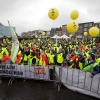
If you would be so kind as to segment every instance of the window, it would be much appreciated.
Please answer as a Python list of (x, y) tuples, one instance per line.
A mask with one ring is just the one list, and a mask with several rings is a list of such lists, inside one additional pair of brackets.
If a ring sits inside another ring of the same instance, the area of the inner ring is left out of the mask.
[(93, 26), (92, 23), (89, 23), (89, 27), (92, 27)]
[(80, 25), (79, 28), (83, 28), (83, 25)]
[(95, 27), (98, 27), (100, 25), (96, 24), (95, 23)]
[(62, 34), (66, 34), (66, 31), (63, 31)]
[(79, 33), (81, 31), (79, 30), (76, 32)]
[(84, 24), (84, 27), (88, 27), (88, 24)]
[(83, 29), (82, 28), (78, 30), (78, 33), (82, 33)]
[(88, 30), (88, 28), (84, 28), (84, 32), (87, 32)]

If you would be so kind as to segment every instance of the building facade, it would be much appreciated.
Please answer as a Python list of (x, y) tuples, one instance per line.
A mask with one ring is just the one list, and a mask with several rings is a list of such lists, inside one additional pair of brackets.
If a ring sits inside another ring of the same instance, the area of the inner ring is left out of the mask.
[[(30, 31), (21, 33), (21, 36), (24, 37), (30, 37), (28, 38), (33, 37), (34, 39), (37, 34), (38, 38), (43, 38), (51, 36), (50, 35), (50, 31), (38, 30), (33, 30), (35, 31)], [(45, 36), (42, 36), (42, 32), (45, 32)]]
[[(55, 35), (61, 36), (65, 34), (65, 35), (69, 36), (72, 35), (76, 37), (76, 38), (87, 39), (92, 39), (92, 38), (88, 33), (88, 36), (84, 37), (84, 32), (88, 32), (89, 34), (89, 29), (94, 26), (98, 27), (100, 30), (100, 23), (88, 22), (84, 23), (79, 23), (79, 28), (77, 32), (72, 34), (73, 33), (70, 33), (68, 32), (66, 26), (67, 28), (67, 24), (63, 25), (61, 26), (63, 27), (55, 28), (51, 28), (51, 30), (50, 31), (38, 30), (31, 31), (27, 32), (23, 32), (21, 35), (23, 36), (21, 37), (35, 37), (37, 34), (39, 38), (47, 37), (51, 37)], [(42, 36), (42, 33), (43, 31), (47, 34), (44, 36)], [(100, 38), (100, 35), (99, 36)]]
[(79, 23), (79, 28), (77, 32), (75, 34), (76, 38), (80, 37), (78, 38), (82, 38), (86, 39), (84, 38), (91, 39), (91, 37), (88, 33), (88, 36), (86, 37), (84, 37), (84, 32), (88, 32), (89, 33), (89, 29), (94, 26), (94, 22), (89, 22), (85, 23)]
[(51, 37), (55, 35), (61, 36), (62, 34), (62, 28), (61, 27), (59, 28), (51, 28), (50, 33), (50, 35)]
[(100, 30), (100, 22), (96, 23), (94, 23), (94, 26), (98, 27)]
[(62, 35), (64, 35), (64, 34), (68, 36), (71, 34), (67, 31), (67, 23), (66, 25), (62, 25)]
[[(77, 32), (73, 34), (77, 37), (75, 38), (83, 38), (84, 36), (84, 32), (89, 32), (89, 30), (92, 26), (93, 28), (94, 23), (92, 22), (89, 22), (85, 23), (79, 23), (79, 28)], [(69, 36), (73, 33), (68, 32), (66, 26), (67, 28), (67, 23), (66, 25), (62, 25), (62, 35), (65, 34), (68, 36)], [(89, 35), (88, 36), (89, 38)]]
[[(4, 26), (4, 25), (0, 23), (0, 37), (7, 36), (11, 36), (10, 30), (9, 26)], [(15, 27), (12, 27), (15, 32), (16, 32), (16, 31)]]

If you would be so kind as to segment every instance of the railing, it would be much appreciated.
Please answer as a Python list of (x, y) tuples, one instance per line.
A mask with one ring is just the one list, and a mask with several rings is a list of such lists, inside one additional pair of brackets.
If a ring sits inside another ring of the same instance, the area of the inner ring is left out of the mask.
[(5, 65), (0, 65), (0, 76), (3, 77), (11, 77), (11, 81), (10, 79), (9, 84), (12, 83), (13, 79), (16, 78), (33, 79), (37, 80), (54, 81), (56, 83), (57, 83), (58, 88), (58, 92), (60, 90), (61, 84), (63, 84), (67, 87), (71, 86), (69, 87), (76, 87), (72, 89), (72, 90), (76, 88), (78, 89), (82, 89), (83, 90), (78, 90), (79, 92), (85, 90), (83, 91), (90, 92), (86, 94), (91, 95), (91, 93), (93, 93), (96, 95), (92, 95), (97, 97), (100, 98), (100, 74), (95, 75), (92, 79), (90, 76), (90, 73), (88, 72), (84, 72), (83, 70), (73, 69), (66, 68), (61, 66), (54, 65), (44, 66), (46, 67), (39, 66), (35, 66), (21, 65), (11, 64), (7, 64)]
[[(92, 78), (90, 77), (90, 73), (89, 72), (85, 72), (81, 70), (76, 69), (62, 68), (61, 67), (61, 72), (60, 76), (61, 78), (60, 79), (62, 83), (70, 85), (76, 87), (89, 91), (100, 94), (100, 74), (96, 75)], [(59, 75), (59, 72), (58, 73)]]

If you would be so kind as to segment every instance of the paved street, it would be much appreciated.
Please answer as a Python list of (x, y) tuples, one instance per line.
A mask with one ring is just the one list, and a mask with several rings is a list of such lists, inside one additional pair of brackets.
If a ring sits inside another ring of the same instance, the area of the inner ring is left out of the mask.
[(16, 80), (15, 79), (11, 85), (8, 85), (9, 80), (8, 79), (7, 77), (6, 79), (4, 78), (3, 77), (2, 82), (0, 85), (0, 100), (99, 100), (99, 99), (92, 97), (81, 94), (74, 92), (72, 92), (72, 91), (68, 89), (63, 86), (62, 86), (60, 91), (58, 93), (57, 88), (57, 86), (56, 88), (53, 82), (36, 81), (31, 80), (27, 80), (25, 81), (21, 79)]

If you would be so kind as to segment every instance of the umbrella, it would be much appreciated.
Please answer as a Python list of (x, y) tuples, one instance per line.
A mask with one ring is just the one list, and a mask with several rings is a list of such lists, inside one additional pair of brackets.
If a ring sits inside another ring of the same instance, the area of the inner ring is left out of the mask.
[(60, 39), (62, 37), (57, 36), (59, 35), (54, 35), (52, 38)]
[(69, 39), (69, 37), (64, 34), (64, 35), (61, 36), (61, 38)]
[(56, 35), (55, 34), (52, 38), (56, 39), (56, 46), (57, 44), (57, 39), (58, 39), (62, 38)]

